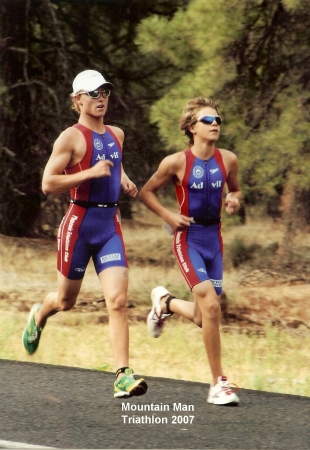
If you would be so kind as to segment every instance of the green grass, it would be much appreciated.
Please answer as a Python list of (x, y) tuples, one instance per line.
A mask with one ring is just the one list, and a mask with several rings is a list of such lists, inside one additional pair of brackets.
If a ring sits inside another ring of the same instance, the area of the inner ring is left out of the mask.
[[(306, 396), (310, 396), (310, 380), (308, 360), (308, 351), (310, 344), (310, 335), (305, 335), (300, 337), (291, 335), (266, 326), (265, 333), (258, 335), (232, 331), (222, 333), (222, 352), (224, 369), (231, 381), (243, 388)], [(115, 370), (113, 357), (108, 335), (108, 325), (95, 323), (91, 319), (92, 313), (65, 312), (51, 318), (42, 335), (40, 346), (36, 354), (32, 356), (26, 354), (21, 343), (21, 334), (27, 319), (27, 313), (6, 313), (0, 318), (1, 340), (0, 358), (13, 360), (69, 366), (111, 371)], [(181, 319), (173, 318), (169, 322), (163, 335), (157, 340), (148, 335), (145, 323), (133, 322), (130, 326), (130, 343), (131, 365), (137, 373), (147, 376), (155, 376), (210, 383), (211, 375), (202, 340), (201, 329)]]

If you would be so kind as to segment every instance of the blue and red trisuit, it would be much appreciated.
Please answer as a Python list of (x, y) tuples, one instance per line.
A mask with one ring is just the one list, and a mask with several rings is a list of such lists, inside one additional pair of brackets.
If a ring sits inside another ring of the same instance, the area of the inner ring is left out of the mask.
[(221, 233), (221, 224), (220, 220), (224, 187), (227, 176), (220, 150), (216, 148), (213, 155), (209, 160), (203, 160), (194, 156), (190, 148), (184, 151), (186, 158), (185, 172), (181, 185), (175, 185), (176, 196), (181, 214), (194, 218), (195, 222), (185, 229), (174, 233), (173, 250), (183, 276), (191, 289), (197, 284), (206, 280), (210, 280), (217, 294), (220, 295), (222, 291), (223, 263), (223, 243)]
[(60, 225), (58, 233), (58, 250), (57, 269), (66, 277), (73, 280), (82, 279), (89, 261), (92, 257), (97, 274), (108, 267), (117, 266), (127, 267), (127, 261), (121, 228), (119, 211), (117, 204), (119, 197), (121, 185), (121, 178), (122, 148), (117, 138), (109, 127), (105, 126), (105, 133), (101, 135), (79, 124), (73, 125), (80, 130), (86, 141), (86, 153), (80, 162), (65, 170), (65, 174), (71, 174), (88, 169), (93, 166), (101, 160), (110, 160), (115, 165), (110, 167), (111, 176), (91, 179), (75, 187), (70, 190), (71, 203)]

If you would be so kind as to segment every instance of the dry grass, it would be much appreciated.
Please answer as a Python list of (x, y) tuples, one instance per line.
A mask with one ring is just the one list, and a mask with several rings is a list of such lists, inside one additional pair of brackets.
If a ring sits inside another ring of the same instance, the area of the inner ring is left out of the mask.
[[(310, 343), (310, 336), (293, 336), (271, 328), (266, 327), (264, 335), (255, 334), (249, 335), (234, 329), (222, 334), (223, 360), (228, 374), (235, 383), (244, 388), (310, 396), (310, 378), (308, 366), (308, 350)], [(21, 344), (21, 331), (25, 324), (26, 315), (11, 313), (1, 314), (1, 358), (41, 363), (62, 365), (114, 371), (114, 362), (108, 335), (108, 326), (94, 322), (94, 315), (90, 313), (78, 314), (71, 312), (66, 313), (66, 319), (56, 316), (44, 331), (38, 352), (32, 356), (26, 355)], [(146, 376), (157, 376), (210, 383), (211, 374), (207, 363), (200, 329), (178, 319), (172, 319), (160, 339), (152, 339), (147, 333), (145, 323), (131, 321), (130, 332), (131, 340), (130, 348), (132, 368)]]
[[(249, 217), (247, 224), (242, 226), (224, 224), (225, 262), (224, 288), (227, 298), (227, 310), (222, 325), (223, 362), (229, 376), (236, 383), (245, 388), (296, 394), (310, 396), (308, 361), (310, 310), (304, 306), (309, 297), (309, 283), (291, 283), (292, 273), (278, 273), (270, 260), (268, 269), (257, 271), (260, 253), (257, 258), (234, 269), (229, 258), (229, 248), (240, 236), (246, 245), (257, 244), (262, 252), (272, 244), (281, 244), (283, 233), (280, 227), (270, 220)], [(21, 345), (21, 332), (25, 324), (30, 307), (34, 302), (41, 301), (48, 292), (56, 289), (56, 242), (47, 240), (17, 239), (2, 236), (0, 309), (1, 313), (1, 358), (92, 368), (102, 368), (114, 372), (114, 362), (108, 335), (107, 313), (103, 303), (92, 304), (102, 298), (101, 288), (91, 264), (88, 269), (75, 310), (53, 316), (44, 331), (39, 351), (31, 357), (25, 354)], [(145, 375), (159, 376), (206, 382), (211, 378), (202, 341), (200, 329), (180, 318), (172, 317), (163, 336), (155, 340), (146, 333), (145, 319), (149, 310), (149, 295), (152, 288), (159, 284), (164, 285), (176, 295), (191, 301), (191, 295), (174, 261), (171, 250), (171, 237), (162, 228), (162, 222), (140, 205), (134, 222), (123, 221), (123, 228), (130, 268), (129, 304), (136, 307), (129, 309), (131, 340), (131, 364), (136, 370)], [(295, 238), (298, 245), (310, 248), (309, 234), (300, 234)]]

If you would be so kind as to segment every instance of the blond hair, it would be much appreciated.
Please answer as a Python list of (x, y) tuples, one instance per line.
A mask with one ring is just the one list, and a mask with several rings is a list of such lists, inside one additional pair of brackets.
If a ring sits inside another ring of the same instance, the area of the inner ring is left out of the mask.
[(79, 106), (77, 102), (77, 97), (81, 94), (79, 93), (78, 93), (74, 95), (70, 93), (71, 105), (72, 110), (76, 111), (79, 115), (81, 111)]
[(179, 129), (184, 131), (184, 135), (188, 137), (188, 143), (190, 146), (193, 145), (194, 141), (192, 132), (188, 128), (193, 125), (197, 122), (197, 115), (198, 111), (205, 107), (210, 107), (216, 110), (219, 115), (219, 106), (217, 102), (211, 99), (201, 97), (197, 97), (188, 101), (187, 105), (183, 109), (179, 122)]

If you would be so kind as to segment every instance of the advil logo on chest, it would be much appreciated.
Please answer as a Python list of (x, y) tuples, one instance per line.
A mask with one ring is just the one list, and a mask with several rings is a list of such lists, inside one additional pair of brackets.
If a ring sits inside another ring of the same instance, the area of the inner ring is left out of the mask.
[(215, 182), (212, 182), (212, 187), (214, 188), (218, 188), (222, 186), (222, 181), (219, 180)]
[(197, 184), (194, 182), (190, 187), (190, 188), (197, 189), (203, 189), (203, 182), (201, 182)]
[(119, 157), (119, 155), (117, 151), (112, 154), (110, 154), (110, 157), (113, 159), (118, 159)]
[(105, 160), (106, 159), (104, 153), (103, 155), (99, 156), (101, 155), (97, 155), (96, 160), (96, 161)]

